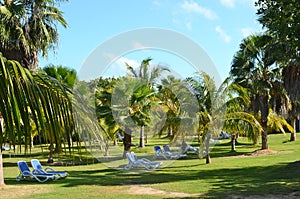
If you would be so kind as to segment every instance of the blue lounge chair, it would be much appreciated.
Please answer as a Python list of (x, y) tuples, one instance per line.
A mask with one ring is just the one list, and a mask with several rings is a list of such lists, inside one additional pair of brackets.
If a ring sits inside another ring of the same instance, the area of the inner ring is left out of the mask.
[(16, 181), (27, 180), (37, 180), (39, 182), (45, 182), (49, 180), (55, 180), (55, 175), (51, 174), (44, 174), (39, 172), (35, 170), (34, 170), (31, 172), (26, 162), (24, 161), (18, 161), (18, 167), (20, 172), (18, 176), (16, 177)]
[(65, 178), (68, 176), (68, 173), (66, 172), (57, 171), (50, 167), (48, 167), (44, 169), (43, 169), (41, 164), (40, 164), (39, 160), (35, 159), (32, 159), (31, 162), (32, 167), (38, 172), (44, 174), (51, 174), (56, 176), (56, 179)]
[[(167, 160), (176, 159), (180, 158), (182, 156), (178, 153), (175, 154), (175, 153), (163, 151), (160, 146), (154, 146), (155, 153), (155, 157), (153, 158), (158, 158), (162, 157)], [(182, 157), (183, 157), (187, 155), (183, 155)]]

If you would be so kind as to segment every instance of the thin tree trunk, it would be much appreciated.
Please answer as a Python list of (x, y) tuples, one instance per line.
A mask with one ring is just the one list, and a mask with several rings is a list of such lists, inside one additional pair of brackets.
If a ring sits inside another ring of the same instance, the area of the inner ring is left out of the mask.
[[(3, 166), (2, 151), (2, 144), (0, 147), (1, 147), (0, 150), (0, 187), (4, 187), (5, 186), (4, 177)], [(0, 130), (3, 134), (3, 119), (1, 115), (0, 116), (0, 128), (1, 128)]]
[(268, 105), (269, 99), (268, 95), (263, 95), (261, 96), (260, 96), (259, 100), (261, 111), (261, 123), (263, 130), (261, 137), (262, 139), (262, 150), (267, 149), (268, 149), (268, 143), (267, 134), (268, 136), (267, 129), (267, 125), (269, 112), (269, 108)]
[(5, 186), (4, 177), (3, 166), (2, 151), (2, 147), (0, 150), (0, 187), (1, 187)]
[(292, 125), (294, 129), (294, 132), (291, 132), (290, 141), (296, 141), (296, 123), (297, 119), (298, 118), (294, 117), (292, 119)]
[(105, 152), (104, 156), (107, 156), (105, 157), (109, 156), (109, 142), (108, 138), (105, 142)]
[(50, 150), (49, 157), (47, 163), (53, 163), (54, 161), (53, 160), (54, 146), (52, 142), (49, 147), (49, 152)]
[(126, 153), (129, 152), (130, 152), (131, 144), (131, 133), (132, 133), (131, 129), (130, 129), (127, 127), (126, 127), (123, 140), (124, 150), (123, 157), (125, 160), (126, 156)]
[(262, 150), (267, 149), (268, 149), (268, 145), (267, 132), (265, 129), (266, 129), (266, 123), (264, 124), (262, 124), (263, 129), (261, 137), (262, 139)]
[(231, 151), (236, 151), (236, 134), (232, 134), (231, 139)]
[(209, 143), (211, 137), (209, 133), (206, 135), (205, 145), (205, 149), (206, 155), (205, 153), (206, 157), (206, 164), (210, 164), (211, 162), (210, 154), (209, 147), (210, 144)]
[(143, 147), (145, 147), (144, 136), (144, 126), (141, 126), (140, 133), (140, 142), (139, 147), (145, 148)]
[(167, 137), (170, 138), (173, 134), (172, 128), (169, 124), (168, 128), (168, 132)]

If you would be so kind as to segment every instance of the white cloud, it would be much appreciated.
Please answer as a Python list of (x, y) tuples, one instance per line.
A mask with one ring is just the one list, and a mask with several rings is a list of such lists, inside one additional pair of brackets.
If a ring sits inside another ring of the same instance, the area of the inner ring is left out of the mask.
[(186, 26), (188, 30), (192, 30), (192, 26), (191, 22), (187, 22), (186, 25)]
[(249, 36), (255, 33), (255, 30), (249, 27), (245, 27), (247, 28), (243, 28), (242, 27), (241, 32), (244, 38)]
[(215, 29), (216, 31), (220, 36), (224, 42), (229, 43), (231, 41), (231, 37), (219, 26), (218, 25)]
[(133, 44), (132, 43), (134, 49), (139, 50), (146, 49), (146, 45), (145, 47), (143, 44), (136, 41), (134, 41)]
[(135, 68), (139, 67), (140, 63), (139, 64), (136, 60), (132, 60), (124, 57), (119, 58), (116, 62), (115, 62), (118, 67), (122, 69), (122, 71), (126, 71), (127, 70), (126, 63), (130, 65), (131, 67)]
[(235, 6), (235, 0), (220, 0), (221, 4), (225, 6), (230, 8), (234, 8)]
[(127, 69), (126, 63), (135, 68), (139, 67), (140, 64), (135, 60), (132, 60), (124, 57), (120, 57), (109, 66), (106, 70), (103, 75), (106, 77), (111, 77), (116, 76), (114, 77), (122, 76), (126, 75)]
[(160, 7), (162, 5), (160, 1), (159, 0), (156, 0), (152, 1), (152, 4), (157, 7)]
[(184, 2), (181, 6), (181, 8), (185, 11), (189, 13), (194, 13), (203, 15), (206, 18), (212, 20), (216, 19), (218, 17), (216, 13), (209, 9), (201, 6), (197, 3), (196, 2), (192, 2), (184, 1)]

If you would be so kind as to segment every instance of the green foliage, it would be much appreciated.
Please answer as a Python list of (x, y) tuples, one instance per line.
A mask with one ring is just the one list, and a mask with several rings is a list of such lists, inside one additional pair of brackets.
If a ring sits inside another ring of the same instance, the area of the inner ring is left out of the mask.
[(48, 75), (56, 79), (62, 84), (67, 86), (72, 89), (77, 81), (77, 74), (75, 69), (71, 69), (67, 67), (64, 67), (61, 65), (58, 66), (50, 65), (43, 68), (43, 69), (47, 74)]
[(0, 53), (1, 64), (0, 65), (0, 83), (1, 87), (0, 102), (0, 112), (4, 121), (5, 132), (1, 131), (0, 142), (0, 146), (7, 138), (14, 144), (21, 144), (20, 142), (16, 143), (23, 136), (25, 137), (26, 149), (29, 145), (31, 126), (30, 121), (33, 120), (40, 135), (41, 135), (52, 143), (56, 143), (56, 147), (60, 147), (62, 141), (64, 140), (68, 141), (72, 134), (74, 127), (72, 112), (72, 103), (68, 96), (70, 91), (61, 86), (58, 82), (42, 73), (30, 71), (23, 68), (18, 62), (6, 60)]
[(58, 1), (56, 0), (44, 0), (40, 1), (5, 1), (0, 4), (0, 36), (1, 40), (0, 45), (0, 50), (6, 58), (18, 61), (23, 67), (36, 69), (38, 65), (38, 55), (47, 56), (48, 50), (53, 49), (58, 40), (57, 24), (64, 26), (62, 27), (67, 27), (67, 23), (63, 17), (61, 12), (56, 6), (59, 2), (63, 2), (63, 0)]
[(299, 21), (300, 17), (300, 2), (297, 0), (259, 0), (255, 3), (258, 8), (257, 13), (259, 17), (258, 20), (275, 38), (285, 43), (285, 48), (283, 52), (288, 52), (289, 56), (286, 57), (286, 60), (293, 58), (298, 57), (298, 51), (300, 47), (299, 43), (300, 35), (299, 37), (300, 27)]

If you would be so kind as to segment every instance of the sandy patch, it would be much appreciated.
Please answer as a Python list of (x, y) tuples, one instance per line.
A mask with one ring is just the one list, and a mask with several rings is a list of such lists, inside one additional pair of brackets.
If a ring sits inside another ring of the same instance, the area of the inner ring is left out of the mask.
[(266, 149), (264, 150), (257, 150), (251, 153), (245, 155), (248, 156), (255, 156), (270, 155), (274, 155), (279, 153), (279, 152), (271, 150)]
[(138, 185), (132, 185), (128, 191), (128, 194), (137, 195), (152, 195), (159, 196), (176, 197), (194, 197), (201, 196), (198, 194), (190, 194), (182, 192), (170, 192), (157, 189), (152, 188), (150, 187), (146, 187)]
[(20, 186), (14, 185), (7, 185), (3, 187), (0, 187), (0, 198), (7, 198), (11, 199), (16, 198), (21, 198), (25, 196), (28, 196), (42, 193), (46, 193), (50, 192), (49, 187), (50, 186), (45, 187), (40, 185), (25, 185), (27, 186), (21, 185)]

